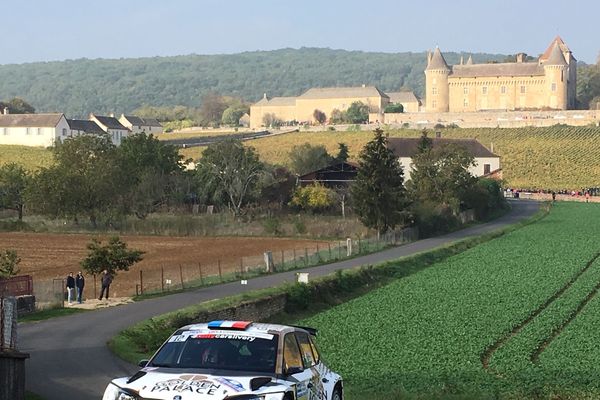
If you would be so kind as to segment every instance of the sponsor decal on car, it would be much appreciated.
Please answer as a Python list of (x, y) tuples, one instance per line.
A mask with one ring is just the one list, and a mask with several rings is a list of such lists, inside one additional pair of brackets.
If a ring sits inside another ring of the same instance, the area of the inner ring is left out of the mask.
[(270, 334), (255, 332), (244, 332), (220, 330), (198, 330), (194, 331), (187, 331), (177, 335), (173, 335), (169, 340), (169, 342), (184, 342), (190, 338), (190, 337), (198, 339), (219, 339), (242, 340), (251, 342), (258, 339), (272, 340), (274, 336)]
[(206, 376), (200, 375), (181, 375), (180, 377), (163, 381), (156, 382), (150, 392), (173, 392), (182, 393), (187, 392), (208, 395), (213, 395), (217, 394), (217, 391), (222, 388), (222, 385), (210, 380)]
[(239, 392), (245, 390), (244, 386), (239, 382), (238, 381), (227, 378), (217, 378), (216, 381), (222, 384), (235, 391), (235, 392)]

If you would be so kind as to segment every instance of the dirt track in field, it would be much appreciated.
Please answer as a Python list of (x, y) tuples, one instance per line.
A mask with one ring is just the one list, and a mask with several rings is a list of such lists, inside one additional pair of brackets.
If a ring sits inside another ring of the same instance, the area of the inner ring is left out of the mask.
[[(272, 250), (276, 262), (281, 259), (281, 251), (285, 252), (286, 260), (292, 253), (296, 248), (301, 255), (305, 248), (314, 249), (317, 245), (324, 246), (327, 242), (281, 238), (227, 237), (222, 238), (190, 237), (135, 236), (120, 236), (130, 248), (138, 249), (144, 251), (144, 260), (137, 264), (129, 272), (119, 272), (110, 290), (116, 295), (130, 295), (135, 292), (135, 287), (139, 282), (139, 270), (143, 270), (144, 288), (149, 289), (161, 287), (161, 267), (164, 271), (163, 278), (172, 280), (174, 285), (178, 284), (182, 274), (185, 280), (198, 279), (201, 268), (203, 275), (218, 274), (218, 261), (220, 260), (223, 273), (239, 271), (241, 262), (243, 266), (261, 265), (263, 251)], [(21, 274), (31, 274), (34, 279), (34, 288), (37, 282), (47, 282), (57, 278), (64, 278), (71, 271), (75, 273), (81, 269), (79, 263), (87, 254), (86, 246), (93, 236), (88, 234), (47, 234), (25, 233), (0, 233), (0, 249), (15, 249), (22, 260), (19, 266)], [(93, 290), (91, 277), (87, 277), (86, 289)], [(98, 238), (105, 240), (105, 235)]]

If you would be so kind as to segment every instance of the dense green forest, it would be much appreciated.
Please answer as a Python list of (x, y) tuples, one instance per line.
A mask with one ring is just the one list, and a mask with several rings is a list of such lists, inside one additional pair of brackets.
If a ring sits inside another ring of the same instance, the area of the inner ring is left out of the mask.
[[(0, 99), (23, 98), (39, 112), (64, 112), (70, 117), (85, 117), (91, 112), (130, 112), (144, 105), (199, 107), (202, 97), (210, 92), (240, 98), (248, 102), (256, 102), (266, 92), (270, 96), (295, 96), (312, 87), (374, 85), (385, 91), (396, 91), (402, 88), (412, 89), (419, 95), (423, 94), (426, 53), (381, 53), (309, 48), (253, 52), (229, 55), (197, 55), (128, 59), (84, 59), (11, 65), (0, 65)], [(473, 54), (474, 62), (499, 61), (506, 59), (505, 55)], [(444, 53), (448, 63), (459, 63), (461, 53)]]

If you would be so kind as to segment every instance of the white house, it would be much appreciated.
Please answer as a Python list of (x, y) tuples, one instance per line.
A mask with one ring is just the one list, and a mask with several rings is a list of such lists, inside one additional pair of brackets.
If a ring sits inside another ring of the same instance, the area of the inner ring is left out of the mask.
[(33, 114), (9, 114), (6, 108), (0, 116), (0, 144), (49, 147), (62, 140), (70, 136), (70, 127), (63, 113)]
[(106, 133), (111, 137), (113, 144), (120, 145), (123, 138), (129, 135), (130, 131), (127, 127), (123, 126), (113, 115), (109, 116), (102, 116), (96, 115), (92, 113), (89, 120), (94, 122)]
[(96, 122), (87, 120), (80, 120), (66, 119), (69, 125), (71, 130), (71, 136), (76, 137), (74, 136), (79, 136), (84, 134), (95, 135), (101, 135), (106, 133)]
[(122, 114), (119, 121), (122, 125), (126, 127), (134, 134), (145, 132), (147, 134), (158, 134), (163, 133), (163, 127), (157, 119), (145, 118), (134, 116), (127, 116)]
[[(460, 139), (432, 138), (433, 149), (451, 144), (462, 147), (474, 157), (475, 165), (469, 168), (469, 172), (475, 177), (479, 177), (496, 173), (500, 170), (500, 157), (489, 150), (475, 139)], [(388, 138), (388, 146), (398, 158), (404, 170), (404, 179), (409, 181), (412, 169), (412, 158), (418, 151), (418, 145), (421, 138)]]

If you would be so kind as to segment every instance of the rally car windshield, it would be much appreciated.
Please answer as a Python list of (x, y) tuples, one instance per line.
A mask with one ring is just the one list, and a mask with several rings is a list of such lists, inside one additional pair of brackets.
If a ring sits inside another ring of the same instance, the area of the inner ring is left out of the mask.
[(174, 368), (212, 369), (266, 373), (275, 373), (278, 341), (276, 336), (264, 334), (256, 336), (244, 333), (238, 333), (216, 334), (212, 332), (199, 332), (188, 331), (175, 333), (159, 351), (147, 366)]

